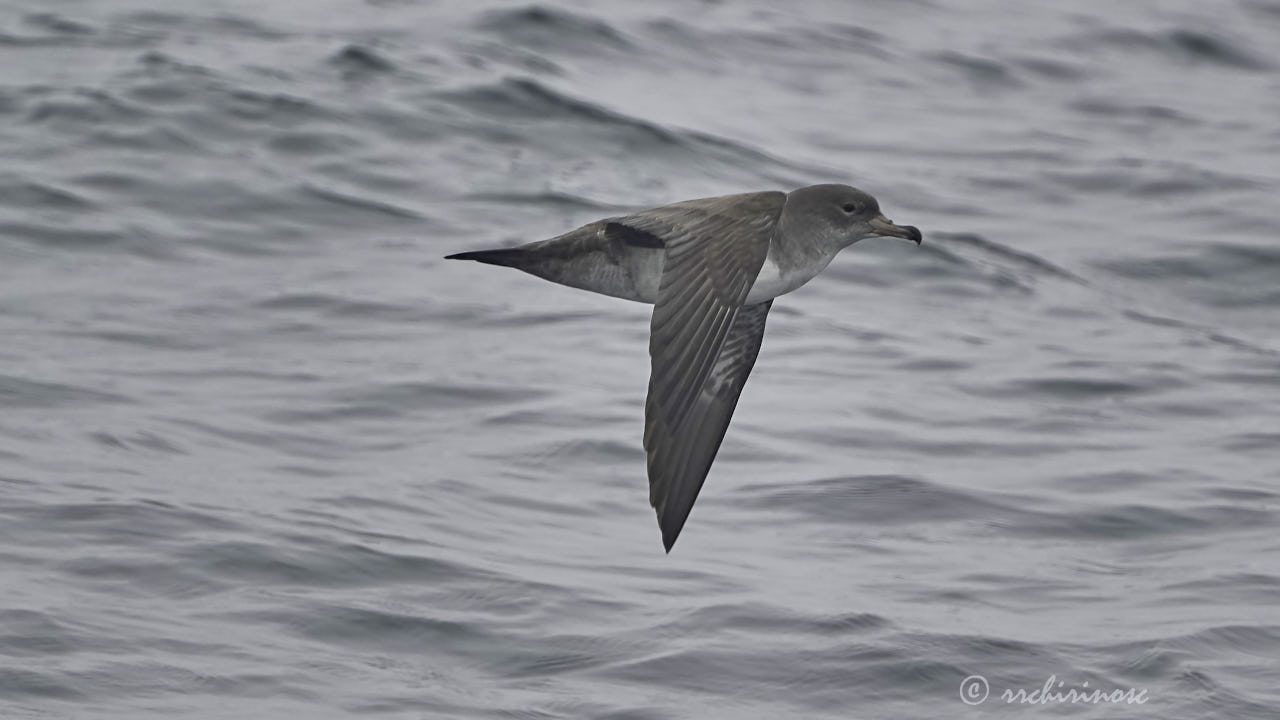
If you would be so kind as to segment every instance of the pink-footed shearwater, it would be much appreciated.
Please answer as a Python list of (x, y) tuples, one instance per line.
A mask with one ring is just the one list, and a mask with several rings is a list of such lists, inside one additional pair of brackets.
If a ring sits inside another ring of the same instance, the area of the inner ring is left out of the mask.
[(772, 299), (797, 289), (821, 272), (838, 252), (867, 236), (892, 236), (920, 243), (923, 236), (916, 227), (894, 224), (882, 214), (874, 197), (847, 185), (820, 184), (788, 192), (769, 191), (691, 200), (597, 221), (557, 237), (512, 248), (457, 253), (446, 257), (513, 267), (560, 284), (654, 305), (649, 348), (651, 364), (643, 443), (647, 453), (651, 505), (655, 508), (666, 550), (670, 552), (690, 512), (721, 443), (743, 387), (757, 357)]

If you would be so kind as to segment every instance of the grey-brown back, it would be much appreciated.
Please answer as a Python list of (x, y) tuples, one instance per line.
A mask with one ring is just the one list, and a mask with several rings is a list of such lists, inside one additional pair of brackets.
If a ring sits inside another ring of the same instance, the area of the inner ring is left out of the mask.
[(448, 256), (516, 268), (559, 284), (634, 301), (652, 303), (656, 300), (663, 270), (663, 259), (668, 243), (712, 236), (735, 236), (745, 243), (767, 242), (786, 196), (779, 192), (762, 192), (691, 200), (591, 223), (559, 236), (507, 249), (469, 252)]

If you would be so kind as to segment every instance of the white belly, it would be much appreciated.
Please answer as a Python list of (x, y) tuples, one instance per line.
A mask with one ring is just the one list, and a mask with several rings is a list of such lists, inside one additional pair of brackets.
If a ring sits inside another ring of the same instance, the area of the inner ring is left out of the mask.
[[(771, 256), (767, 256), (752, 286), (744, 303), (748, 305), (760, 303), (790, 292), (802, 286), (822, 271), (830, 263), (831, 257), (821, 259), (809, 267), (792, 268), (790, 272), (784, 274)], [(663, 254), (659, 251), (646, 250), (632, 252), (628, 258), (630, 274), (634, 283), (634, 294), (605, 293), (649, 303), (655, 302), (659, 292), (663, 264)]]
[(790, 292), (802, 286), (814, 277), (829, 264), (831, 258), (827, 258), (811, 267), (802, 267), (792, 268), (788, 273), (783, 273), (771, 257), (767, 257), (744, 303), (750, 305), (766, 301)]

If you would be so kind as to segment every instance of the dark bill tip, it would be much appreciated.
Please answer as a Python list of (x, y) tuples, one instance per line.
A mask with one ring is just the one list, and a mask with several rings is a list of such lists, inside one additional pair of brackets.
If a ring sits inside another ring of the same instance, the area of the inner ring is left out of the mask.
[(920, 244), (922, 240), (922, 234), (917, 227), (906, 225), (897, 225), (881, 214), (869, 220), (868, 224), (872, 233), (876, 235), (902, 238)]

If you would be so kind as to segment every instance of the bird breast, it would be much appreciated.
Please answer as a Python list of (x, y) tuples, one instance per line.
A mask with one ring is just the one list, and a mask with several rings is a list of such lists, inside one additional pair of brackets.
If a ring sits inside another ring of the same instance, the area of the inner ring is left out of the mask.
[(829, 262), (831, 258), (815, 258), (812, 266), (802, 265), (780, 266), (771, 248), (749, 292), (744, 304), (751, 305), (767, 301), (792, 291), (802, 286), (818, 274)]

